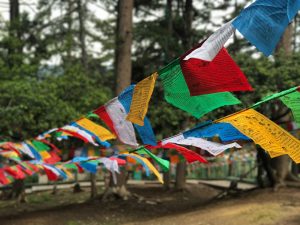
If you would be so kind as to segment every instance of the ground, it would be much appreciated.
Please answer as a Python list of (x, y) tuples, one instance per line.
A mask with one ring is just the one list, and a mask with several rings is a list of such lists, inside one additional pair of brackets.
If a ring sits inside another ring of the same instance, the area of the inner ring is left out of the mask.
[(86, 188), (85, 191), (78, 194), (74, 194), (69, 190), (59, 190), (57, 195), (52, 195), (48, 192), (34, 193), (28, 196), (28, 202), (17, 207), (14, 202), (0, 201), (0, 225), (115, 225), (119, 224), (134, 225), (142, 224), (151, 225), (183, 225), (181, 224), (190, 225), (263, 225), (296, 225), (300, 224), (300, 188), (285, 188), (275, 192), (269, 189), (259, 189), (224, 198), (215, 198), (221, 191), (201, 184), (188, 184), (187, 190), (183, 192), (169, 191), (165, 192), (159, 184), (147, 184), (145, 185), (132, 185), (129, 187), (131, 191), (144, 197), (144, 199), (123, 201), (107, 202), (100, 202), (99, 200), (89, 201), (89, 192)]

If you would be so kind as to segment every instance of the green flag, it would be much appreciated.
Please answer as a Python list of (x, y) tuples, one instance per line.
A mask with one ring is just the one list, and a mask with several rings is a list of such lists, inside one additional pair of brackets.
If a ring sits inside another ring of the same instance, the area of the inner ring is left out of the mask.
[(33, 139), (32, 143), (34, 147), (37, 151), (47, 151), (51, 149), (50, 147), (42, 142), (34, 140)]
[(222, 92), (210, 94), (201, 95), (197, 96), (190, 96), (190, 93), (182, 72), (180, 64), (178, 59), (173, 62), (159, 72), (159, 77), (162, 81), (164, 90), (164, 96), (167, 102), (189, 113), (198, 118), (213, 110), (226, 105), (232, 105), (238, 104), (242, 103), (229, 92)]
[(140, 148), (140, 149), (136, 151), (137, 153), (141, 154), (145, 154), (149, 156), (160, 165), (160, 166), (163, 170), (165, 172), (169, 170), (170, 162), (168, 160), (164, 160), (164, 159), (158, 157), (151, 152), (147, 149), (143, 147)]
[(252, 107), (256, 107), (263, 103), (264, 103), (273, 99), (280, 98), (282, 96), (284, 96), (290, 93), (292, 93), (296, 91), (298, 87), (295, 87), (291, 88), (287, 90), (285, 90), (281, 92), (272, 94), (272, 95), (267, 96), (260, 101), (254, 104)]
[(285, 105), (291, 109), (296, 123), (299, 124), (300, 124), (300, 92), (298, 91), (296, 91), (292, 93), (287, 95), (280, 98)]

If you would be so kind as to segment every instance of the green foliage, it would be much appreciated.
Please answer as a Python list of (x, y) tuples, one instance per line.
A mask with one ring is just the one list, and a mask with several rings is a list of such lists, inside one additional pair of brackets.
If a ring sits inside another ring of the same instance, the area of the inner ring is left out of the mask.
[[(91, 111), (112, 98), (115, 83), (113, 75), (113, 62), (114, 58), (116, 15), (117, 0), (107, 0), (99, 2), (94, 0), (90, 0), (84, 3), (97, 7), (97, 3), (112, 15), (107, 19), (98, 19), (89, 6), (83, 14), (85, 21), (85, 32), (87, 45), (93, 42), (101, 46), (101, 53), (95, 54), (91, 48), (87, 48), (87, 68), (82, 65), (80, 50), (78, 11), (78, 1), (73, 0), (65, 1), (54, 0), (50, 1), (40, 0), (38, 5), (37, 13), (32, 20), (27, 14), (22, 13), (18, 22), (1, 24), (0, 47), (0, 139), (15, 140), (21, 140), (32, 137), (51, 128), (63, 125)], [(235, 17), (247, 1), (240, 1), (234, 5), (232, 1), (214, 2), (194, 0), (191, 12), (193, 16), (192, 29), (187, 28), (185, 1), (173, 1), (172, 13), (168, 12), (167, 1), (157, 0), (139, 0), (134, 2), (134, 14), (135, 18), (133, 39), (133, 83), (137, 82), (166, 65), (173, 59), (179, 56), (194, 44), (204, 39), (214, 30), (207, 27), (219, 27), (230, 18)], [(260, 55), (252, 57), (253, 53), (258, 51), (249, 48), (249, 44), (243, 39), (235, 37), (232, 44), (228, 47), (229, 51), (246, 75), (256, 91), (249, 93), (235, 93), (245, 105), (224, 107), (204, 116), (201, 120), (218, 118), (236, 111), (257, 101), (265, 95), (298, 85), (300, 81), (300, 54), (296, 52), (289, 57), (278, 55), (274, 58), (267, 58)], [(162, 88), (158, 82), (150, 103), (149, 116), (158, 139), (169, 136), (197, 123), (195, 119), (164, 101)], [(224, 21), (215, 25), (210, 13), (214, 10), (223, 10), (232, 8), (230, 15), (225, 15)], [(53, 12), (59, 9), (62, 14), (58, 16), (53, 16)], [(51, 65), (52, 60), (59, 62), (58, 65)], [(271, 111), (268, 107), (264, 111)]]

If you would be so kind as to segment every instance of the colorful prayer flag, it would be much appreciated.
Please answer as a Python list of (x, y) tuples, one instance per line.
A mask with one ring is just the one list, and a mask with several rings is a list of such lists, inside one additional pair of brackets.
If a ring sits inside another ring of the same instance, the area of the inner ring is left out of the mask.
[(207, 123), (203, 123), (196, 126), (196, 127), (182, 133), (185, 138), (191, 137), (202, 138), (212, 138), (216, 136), (218, 136), (222, 142), (230, 142), (240, 140), (250, 141), (251, 139), (250, 138), (246, 136), (233, 126), (229, 123), (213, 123), (209, 122)]
[(296, 123), (299, 124), (300, 124), (300, 92), (298, 91), (296, 91), (292, 93), (284, 96), (280, 98), (285, 105), (291, 109)]
[(167, 102), (189, 113), (198, 118), (213, 110), (226, 105), (233, 105), (242, 103), (229, 92), (223, 92), (204, 95), (194, 96), (190, 96), (189, 90), (183, 76), (179, 62), (179, 59), (170, 64), (164, 69), (159, 72), (160, 76), (159, 77), (162, 81), (164, 92), (164, 96)]
[(230, 123), (238, 129), (247, 136), (251, 138), (255, 143), (260, 145), (262, 148), (268, 152), (287, 154), (298, 164), (300, 161), (300, 141), (298, 140), (286, 131), (263, 115), (252, 109), (248, 109), (240, 113), (234, 114), (223, 119), (219, 122), (225, 122)]
[(113, 99), (106, 103), (104, 107), (101, 107), (94, 111), (106, 124), (109, 128), (110, 126), (111, 131), (115, 132), (120, 140), (122, 142), (126, 144), (134, 146), (138, 146), (134, 130), (132, 123), (126, 120), (127, 113), (124, 107), (120, 102), (117, 97), (113, 98)]
[(153, 92), (156, 80), (158, 76), (158, 75), (157, 71), (150, 76), (144, 79), (138, 83), (136, 85), (134, 88), (131, 105), (130, 106), (130, 110), (126, 118), (128, 120), (140, 126), (144, 126), (144, 119), (147, 113), (149, 102)]
[[(143, 143), (146, 144), (155, 146), (157, 144), (155, 135), (152, 128), (151, 124), (148, 118), (146, 116), (144, 119), (144, 125), (142, 126), (135, 124), (133, 124), (139, 135), (140, 136)], [(123, 91), (118, 97), (119, 102), (122, 104), (127, 114), (130, 110), (130, 106), (132, 102), (133, 90), (135, 86), (133, 85), (131, 85)]]
[(185, 138), (183, 134), (179, 134), (177, 135), (167, 139), (162, 140), (162, 144), (173, 143), (177, 143), (175, 144), (194, 146), (200, 148), (207, 151), (211, 154), (215, 156), (221, 153), (230, 148), (234, 148), (233, 147), (237, 148), (241, 148), (242, 147), (238, 144), (234, 142), (235, 143), (226, 144), (222, 144), (210, 141), (208, 141), (202, 138), (193, 137), (189, 137)]
[[(200, 95), (221, 92), (246, 91), (251, 91), (253, 90), (249, 83), (248, 83), (247, 79), (237, 64), (233, 60), (228, 53), (225, 48), (222, 48), (217, 54), (212, 61), (209, 62), (201, 59), (196, 55), (193, 54), (193, 52), (202, 47), (202, 43), (190, 50), (186, 53), (180, 58), (180, 67), (183, 75), (188, 87), (191, 96), (195, 96)], [(183, 60), (186, 58), (188, 60)]]
[(86, 118), (83, 118), (76, 121), (76, 123), (80, 126), (92, 132), (96, 135), (102, 140), (100, 141), (107, 141), (105, 140), (115, 139), (116, 137), (115, 135), (110, 132), (110, 131), (103, 127)]
[(242, 11), (238, 17), (232, 23), (235, 28), (252, 44), (261, 51), (268, 57), (273, 52), (285, 30), (288, 25), (293, 19), (300, 8), (299, 0), (274, 0), (270, 1), (262, 0), (257, 0)]
[(192, 58), (196, 58), (207, 61), (213, 61), (213, 60), (223, 47), (227, 41), (232, 35), (234, 33), (235, 29), (232, 25), (232, 21), (231, 21), (229, 22), (228, 22), (219, 29), (214, 33), (206, 40), (204, 42), (201, 47), (194, 50), (183, 59), (184, 60), (188, 60)]

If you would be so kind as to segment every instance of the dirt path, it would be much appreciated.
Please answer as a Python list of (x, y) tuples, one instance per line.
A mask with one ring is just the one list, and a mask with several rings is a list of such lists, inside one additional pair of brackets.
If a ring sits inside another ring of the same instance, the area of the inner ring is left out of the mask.
[[(36, 200), (34, 207), (32, 202), (26, 203), (26, 212), (22, 209), (11, 207), (5, 207), (0, 205), (0, 224), (5, 225), (114, 225), (120, 224), (133, 225), (143, 224), (166, 225), (229, 225), (277, 225), (296, 225), (300, 224), (300, 189), (282, 189), (275, 193), (270, 190), (258, 190), (245, 194), (236, 198), (231, 198), (224, 200), (208, 201), (219, 193), (215, 190), (204, 185), (189, 184), (187, 192), (163, 192), (161, 187), (156, 185), (138, 186), (131, 187), (131, 190), (145, 197), (145, 201), (139, 202), (137, 200), (127, 201), (122, 201), (105, 203), (97, 201), (66, 205), (66, 201), (73, 204), (74, 200), (78, 199), (82, 202), (84, 198), (88, 198), (88, 191), (77, 196), (67, 192), (60, 192), (58, 196), (49, 198), (41, 203)], [(53, 206), (56, 201), (64, 202), (63, 206)], [(38, 204), (45, 209), (37, 211)]]

